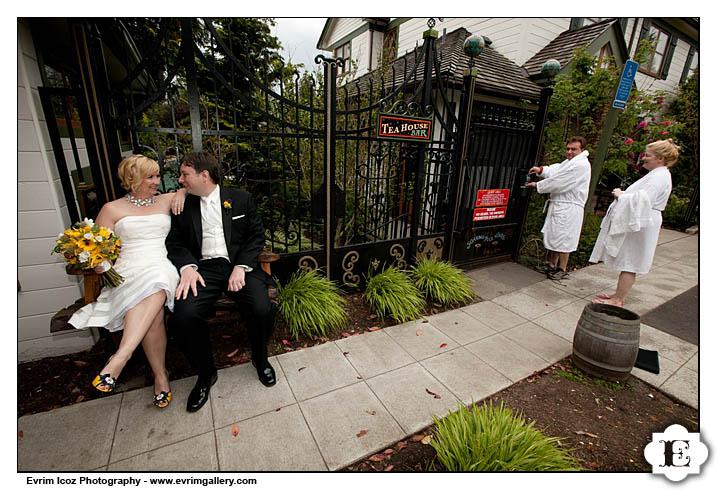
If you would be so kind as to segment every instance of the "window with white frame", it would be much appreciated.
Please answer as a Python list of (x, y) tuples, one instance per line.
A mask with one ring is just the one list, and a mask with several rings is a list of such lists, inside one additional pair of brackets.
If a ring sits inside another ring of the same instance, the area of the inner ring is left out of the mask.
[(686, 78), (690, 78), (698, 67), (698, 52), (694, 52), (692, 57), (691, 61), (690, 61)]
[(602, 68), (607, 68), (612, 65), (615, 66), (615, 61), (610, 43), (606, 43), (601, 49), (598, 56), (598, 66)]
[(338, 66), (337, 69), (337, 76), (340, 76), (347, 72), (351, 70), (351, 42), (348, 42), (343, 45), (339, 47), (334, 50), (334, 58), (342, 58), (344, 61), (344, 67)]
[(396, 58), (397, 54), (398, 44), (398, 28), (396, 27), (384, 33), (383, 45), (382, 50), (382, 63), (388, 63), (392, 61)]
[(671, 35), (667, 32), (654, 24), (651, 24), (646, 38), (645, 39), (653, 43), (655, 50), (649, 55), (647, 60), (640, 65), (639, 69), (645, 73), (657, 78), (661, 78), (666, 68), (666, 64), (670, 62), (668, 54), (671, 39)]

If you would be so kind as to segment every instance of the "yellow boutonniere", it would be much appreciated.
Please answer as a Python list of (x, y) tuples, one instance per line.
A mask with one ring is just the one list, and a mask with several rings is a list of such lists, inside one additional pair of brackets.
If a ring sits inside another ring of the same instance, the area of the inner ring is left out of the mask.
[(223, 207), (226, 209), (231, 209), (232, 207), (231, 202), (227, 200), (226, 199), (223, 203)]

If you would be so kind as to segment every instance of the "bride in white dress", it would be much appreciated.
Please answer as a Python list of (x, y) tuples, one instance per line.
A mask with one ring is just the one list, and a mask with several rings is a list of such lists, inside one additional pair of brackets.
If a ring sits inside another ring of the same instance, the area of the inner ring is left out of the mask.
[[(117, 287), (103, 289), (97, 301), (78, 310), (68, 322), (76, 328), (103, 327), (112, 332), (124, 329), (119, 348), (91, 384), (101, 392), (112, 392), (122, 370), (136, 348), (141, 344), (154, 375), (154, 404), (161, 408), (166, 407), (172, 399), (165, 359), (167, 339), (164, 324), (164, 305), (173, 311), (175, 291), (179, 278), (176, 268), (167, 258), (165, 240), (170, 228), (170, 210), (177, 213), (183, 208), (185, 191), (156, 195), (160, 183), (158, 163), (142, 155), (133, 155), (120, 162), (118, 176), (128, 193), (125, 197), (105, 204), (94, 223), (113, 230), (121, 239), (121, 249), (114, 268), (125, 280)], [(97, 273), (109, 268), (109, 264), (96, 268)]]

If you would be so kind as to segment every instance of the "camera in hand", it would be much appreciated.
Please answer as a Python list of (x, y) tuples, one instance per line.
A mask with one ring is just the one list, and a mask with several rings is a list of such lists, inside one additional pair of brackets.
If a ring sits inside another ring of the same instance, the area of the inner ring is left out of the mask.
[(536, 174), (527, 173), (524, 185), (520, 187), (523, 188), (521, 189), (526, 188), (526, 184), (530, 183), (531, 182), (537, 182), (540, 180), (538, 175)]

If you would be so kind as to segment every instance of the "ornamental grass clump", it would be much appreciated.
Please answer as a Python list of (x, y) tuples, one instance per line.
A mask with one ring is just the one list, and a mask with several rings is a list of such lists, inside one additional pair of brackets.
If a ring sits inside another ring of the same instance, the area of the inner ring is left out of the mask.
[(575, 471), (582, 470), (577, 460), (569, 454), (567, 450), (559, 448), (560, 439), (547, 437), (533, 427), (533, 422), (527, 424), (521, 416), (515, 414), (501, 403), (501, 407), (495, 408), (491, 404), (470, 410), (460, 404), (458, 411), (442, 419), (433, 418), (436, 425), (431, 443), (437, 454), (437, 458), (448, 471)]
[(379, 273), (368, 276), (364, 297), (382, 320), (386, 314), (399, 322), (405, 322), (419, 318), (425, 305), (420, 292), (412, 283), (408, 275), (394, 266), (392, 266)]
[(427, 299), (446, 305), (456, 304), (463, 305), (473, 300), (474, 296), (470, 286), (472, 281), (463, 275), (462, 271), (448, 262), (432, 258), (419, 259), (416, 265), (411, 267), (409, 275), (420, 291), (424, 293)]
[(326, 337), (329, 333), (340, 329), (346, 325), (347, 315), (345, 308), (346, 300), (340, 295), (341, 290), (331, 281), (322, 275), (316, 270), (300, 270), (294, 273), (285, 286), (278, 285), (278, 309), (285, 320), (292, 336), (298, 340), (300, 333), (312, 337), (319, 336)]

